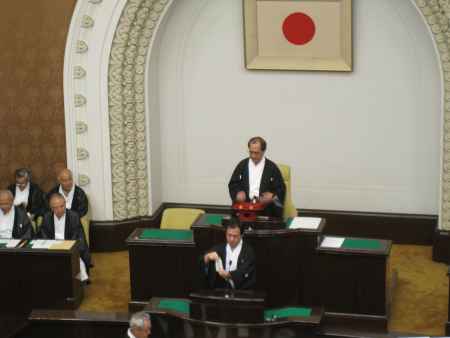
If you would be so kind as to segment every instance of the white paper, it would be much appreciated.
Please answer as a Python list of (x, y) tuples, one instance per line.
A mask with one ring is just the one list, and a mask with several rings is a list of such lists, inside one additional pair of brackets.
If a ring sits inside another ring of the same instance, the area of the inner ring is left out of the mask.
[(14, 248), (19, 244), (21, 240), (19, 239), (11, 239), (11, 241), (10, 239), (6, 245), (7, 248)]
[(6, 244), (6, 248), (14, 248), (19, 244), (21, 240), (19, 239), (14, 239), (0, 238), (0, 244)]
[(223, 263), (220, 257), (219, 258), (219, 259), (215, 261), (215, 268), (217, 272), (220, 270), (224, 270)]
[(320, 246), (322, 247), (333, 248), (340, 248), (342, 245), (345, 239), (346, 238), (327, 236), (325, 236)]
[(319, 226), (322, 220), (322, 218), (312, 217), (294, 217), (289, 227), (291, 229), (309, 229), (314, 230), (318, 229)]
[(47, 240), (37, 239), (39, 240), (34, 240), (32, 243), (32, 248), (35, 249), (46, 249), (50, 248), (50, 246), (56, 241), (51, 240)]

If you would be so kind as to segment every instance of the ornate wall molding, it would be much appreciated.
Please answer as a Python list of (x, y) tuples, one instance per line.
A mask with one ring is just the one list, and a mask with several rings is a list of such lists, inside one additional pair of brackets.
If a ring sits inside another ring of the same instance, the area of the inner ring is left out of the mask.
[(113, 41), (109, 66), (109, 109), (111, 144), (111, 157), (113, 198), (113, 213), (116, 220), (148, 215), (150, 202), (148, 186), (148, 164), (147, 133), (145, 105), (145, 71), (147, 54), (151, 48), (152, 38), (162, 17), (162, 14), (169, 3), (169, 0), (128, 0), (121, 17)]
[(443, 83), (443, 104), (442, 102), (443, 112), (442, 150), (441, 157), (441, 178), (440, 187), (441, 191), (440, 202), (439, 229), (450, 230), (450, 32), (449, 28), (450, 20), (450, 0), (415, 0), (416, 5), (422, 14), (426, 23), (429, 27), (431, 35), (435, 43), (436, 50), (440, 58)]
[(111, 45), (120, 16), (127, 0), (78, 0), (72, 18), (66, 45), (64, 68), (64, 86), (67, 156), (67, 163), (74, 173), (77, 183), (83, 187), (89, 197), (93, 219), (100, 220), (109, 220), (113, 219), (112, 205), (109, 128), (108, 105), (107, 93), (108, 89), (108, 67)]

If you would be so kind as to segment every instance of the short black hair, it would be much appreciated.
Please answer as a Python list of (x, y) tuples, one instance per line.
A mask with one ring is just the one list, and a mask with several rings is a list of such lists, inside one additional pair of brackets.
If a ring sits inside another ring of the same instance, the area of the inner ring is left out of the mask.
[(255, 136), (257, 137), (252, 137), (248, 142), (248, 148), (249, 148), (251, 144), (258, 143), (259, 143), (263, 152), (266, 151), (267, 145), (266, 141), (261, 137), (259, 136)]
[(226, 230), (230, 229), (234, 229), (238, 228), (239, 229), (241, 234), (243, 233), (242, 228), (239, 219), (236, 217), (231, 217), (231, 220), (225, 225)]

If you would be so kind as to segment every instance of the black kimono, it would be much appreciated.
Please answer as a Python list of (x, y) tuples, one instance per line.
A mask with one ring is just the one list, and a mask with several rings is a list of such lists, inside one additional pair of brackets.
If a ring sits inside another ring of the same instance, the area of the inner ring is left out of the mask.
[(14, 222), (12, 234), (12, 239), (31, 239), (34, 237), (34, 233), (32, 225), (30, 220), (24, 209), (20, 207), (14, 207), (15, 209)]
[[(91, 265), (90, 253), (85, 237), (84, 231), (81, 224), (80, 219), (77, 213), (73, 211), (66, 209), (65, 222), (65, 227), (64, 240), (77, 240), (81, 259), (82, 259), (86, 266), (87, 271)], [(54, 216), (53, 212), (49, 212), (45, 214), (41, 227), (39, 231), (38, 238), (47, 239), (55, 239), (55, 231)]]
[[(254, 289), (256, 282), (256, 258), (253, 249), (245, 242), (243, 242), (239, 257), (238, 255), (237, 269), (230, 272), (234, 285), (236, 289)], [(215, 270), (215, 262), (211, 261), (205, 268), (205, 271), (207, 278), (208, 287), (213, 289), (218, 288), (231, 288), (230, 283), (221, 277)], [(227, 261), (226, 252), (226, 243), (214, 246), (209, 252), (217, 252), (222, 261), (225, 266)]]
[[(285, 184), (278, 166), (273, 162), (266, 158), (260, 185), (260, 195), (266, 192), (274, 193), (275, 201), (267, 206), (264, 211), (264, 214), (268, 216), (282, 217), (283, 213), (283, 207), (286, 191)], [(234, 203), (235, 202), (237, 193), (240, 191), (244, 191), (247, 197), (247, 201), (249, 201), (249, 173), (248, 164), (250, 159), (247, 158), (239, 162), (239, 163), (234, 170), (228, 185), (230, 197)]]
[[(43, 216), (46, 210), (45, 196), (43, 192), (37, 184), (30, 182), (30, 187), (28, 199), (26, 208), (26, 212), (34, 216), (35, 218), (39, 216)], [(16, 190), (16, 184), (11, 184), (8, 188), (15, 198)]]
[[(87, 214), (88, 210), (88, 200), (87, 196), (83, 190), (75, 184), (75, 188), (72, 203), (70, 210), (77, 212), (80, 218), (81, 218)], [(58, 185), (48, 192), (47, 197), (47, 205), (49, 202), (49, 200), (52, 194), (57, 193), (59, 193), (59, 189), (60, 185)], [(50, 211), (49, 205), (48, 207), (48, 211)]]

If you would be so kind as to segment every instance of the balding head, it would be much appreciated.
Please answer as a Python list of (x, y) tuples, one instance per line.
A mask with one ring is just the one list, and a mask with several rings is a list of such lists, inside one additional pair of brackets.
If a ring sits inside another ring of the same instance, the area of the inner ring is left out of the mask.
[(58, 175), (58, 181), (64, 191), (68, 193), (69, 192), (72, 190), (73, 186), (73, 177), (72, 173), (68, 168), (61, 170), (59, 174)]
[(14, 198), (12, 193), (8, 190), (0, 190), (0, 208), (4, 214), (8, 213), (11, 209), (13, 205)]
[(59, 218), (60, 218), (65, 214), (66, 206), (65, 198), (60, 194), (59, 193), (55, 193), (50, 196), (49, 203), (51, 209), (54, 214)]

